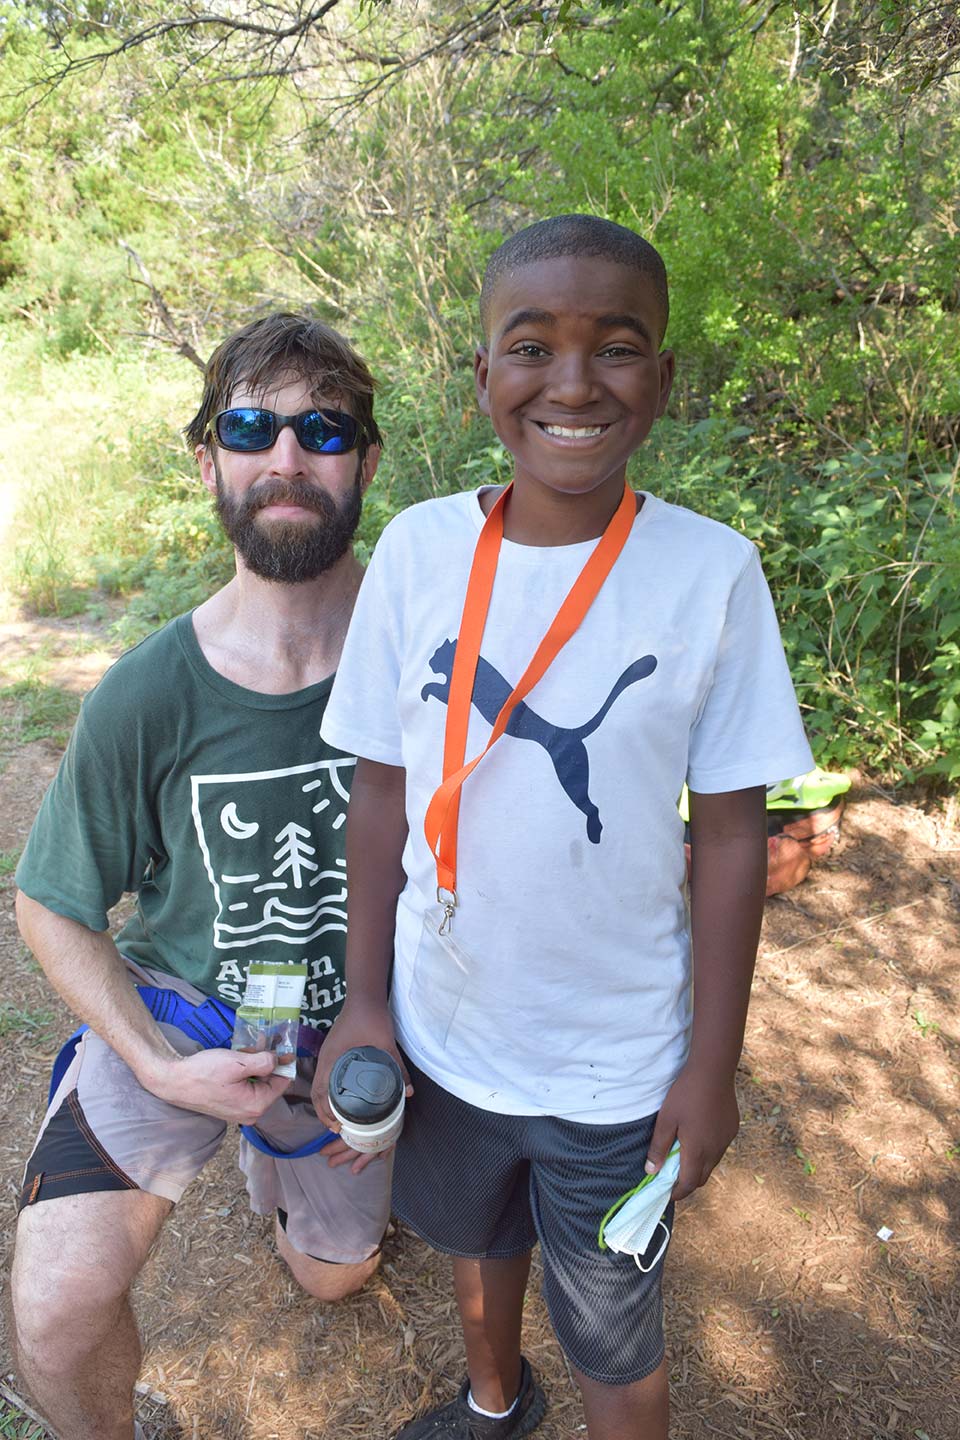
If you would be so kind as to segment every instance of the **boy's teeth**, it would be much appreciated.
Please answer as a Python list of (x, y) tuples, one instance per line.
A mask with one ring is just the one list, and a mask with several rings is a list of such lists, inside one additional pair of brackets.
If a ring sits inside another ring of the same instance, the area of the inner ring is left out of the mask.
[(578, 427), (573, 427), (545, 424), (543, 428), (547, 434), (565, 438), (580, 438), (596, 436), (602, 433), (605, 427), (601, 425)]

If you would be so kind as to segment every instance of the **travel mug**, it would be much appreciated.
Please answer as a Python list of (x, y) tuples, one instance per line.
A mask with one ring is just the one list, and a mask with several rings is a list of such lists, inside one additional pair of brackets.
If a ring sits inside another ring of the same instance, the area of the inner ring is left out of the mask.
[(347, 1050), (337, 1061), (330, 1076), (328, 1096), (331, 1110), (341, 1123), (341, 1136), (350, 1147), (362, 1153), (376, 1153), (393, 1146), (402, 1129), (405, 1098), (405, 1086), (399, 1066), (389, 1054), (373, 1046), (361, 1046)]

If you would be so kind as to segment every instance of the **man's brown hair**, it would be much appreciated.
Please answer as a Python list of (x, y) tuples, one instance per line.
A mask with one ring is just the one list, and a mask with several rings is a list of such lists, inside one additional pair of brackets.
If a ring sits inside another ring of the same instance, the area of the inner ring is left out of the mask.
[(204, 388), (200, 409), (183, 432), (190, 446), (211, 443), (213, 418), (228, 405), (240, 384), (255, 396), (291, 379), (309, 383), (315, 403), (337, 401), (356, 418), (360, 434), (358, 448), (361, 460), (370, 444), (383, 444), (373, 413), (374, 380), (364, 361), (341, 335), (327, 325), (308, 316), (291, 312), (277, 312), (253, 321), (223, 341), (212, 354), (205, 369)]

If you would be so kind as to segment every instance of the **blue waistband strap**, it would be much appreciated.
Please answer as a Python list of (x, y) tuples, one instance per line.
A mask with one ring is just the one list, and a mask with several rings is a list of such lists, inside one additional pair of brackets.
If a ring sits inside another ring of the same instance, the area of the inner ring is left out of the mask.
[(240, 1127), (243, 1136), (255, 1149), (273, 1158), (291, 1160), (304, 1158), (316, 1153), (338, 1138), (337, 1132), (327, 1130), (296, 1150), (290, 1151), (277, 1150), (265, 1139), (255, 1127), (244, 1125)]
[[(234, 1010), (212, 997), (208, 997), (199, 1005), (194, 1005), (172, 990), (151, 986), (137, 986), (139, 995), (156, 1021), (173, 1025), (205, 1048), (229, 1047), (234, 1025)], [(48, 1106), (72, 1061), (78, 1045), (88, 1026), (83, 1024), (67, 1040), (54, 1061), (48, 1096)]]
[(205, 1048), (228, 1048), (234, 1029), (235, 1011), (213, 997), (208, 997), (199, 1005), (194, 1005), (172, 990), (140, 985), (137, 992), (157, 1022), (171, 1024)]
[[(228, 1048), (233, 1032), (235, 1011), (213, 997), (208, 997), (199, 1005), (193, 1005), (173, 990), (150, 986), (137, 986), (139, 995), (158, 1023), (171, 1024), (206, 1049)], [(295, 1151), (286, 1152), (275, 1148), (252, 1126), (242, 1126), (241, 1131), (250, 1144), (263, 1153), (277, 1159), (299, 1159), (316, 1153), (337, 1138), (336, 1133), (328, 1130)], [(88, 1026), (83, 1024), (67, 1040), (54, 1061), (48, 1096), (48, 1107), (72, 1061), (78, 1045)]]
[(48, 1108), (52, 1103), (54, 1097), (74, 1057), (76, 1050), (83, 1035), (89, 1027), (85, 1024), (77, 1029), (67, 1040), (63, 1045), (54, 1060), (52, 1068), (47, 1100)]

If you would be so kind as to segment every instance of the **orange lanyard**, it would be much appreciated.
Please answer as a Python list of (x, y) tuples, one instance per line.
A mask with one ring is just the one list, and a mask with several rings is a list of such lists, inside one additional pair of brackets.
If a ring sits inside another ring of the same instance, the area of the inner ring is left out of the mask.
[(486, 519), (477, 542), (464, 603), (450, 683), (445, 730), (442, 782), (433, 795), (425, 813), (424, 832), (437, 866), (437, 899), (445, 911), (439, 933), (448, 933), (456, 907), (457, 845), (460, 793), (466, 779), (506, 729), (514, 709), (537, 684), (564, 645), (578, 629), (629, 537), (636, 514), (636, 498), (627, 486), (616, 511), (568, 593), (521, 679), (503, 704), (485, 748), (468, 763), (464, 763), (474, 683), (502, 543), (504, 507), (512, 486), (506, 487)]

